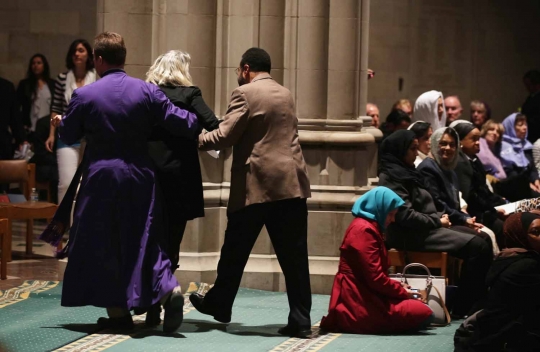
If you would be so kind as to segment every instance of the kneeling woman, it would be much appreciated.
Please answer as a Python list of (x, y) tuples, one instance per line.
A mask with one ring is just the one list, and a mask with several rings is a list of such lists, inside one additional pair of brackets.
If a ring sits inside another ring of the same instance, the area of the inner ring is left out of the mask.
[(390, 279), (387, 274), (388, 270), (388, 258), (382, 231), (394, 220), (398, 208), (405, 203), (397, 194), (385, 187), (377, 187), (364, 195), (355, 202), (352, 212), (355, 217), (347, 230), (341, 248), (339, 270), (334, 281), (328, 315), (321, 321), (321, 328), (327, 331), (366, 334), (384, 334), (405, 332), (419, 330), (428, 325), (431, 320), (432, 311), (428, 306), (414, 298), (409, 286)]

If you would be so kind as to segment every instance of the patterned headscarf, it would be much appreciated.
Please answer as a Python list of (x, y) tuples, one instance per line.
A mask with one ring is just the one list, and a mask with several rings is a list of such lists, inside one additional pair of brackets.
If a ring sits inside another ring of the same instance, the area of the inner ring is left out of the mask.
[(503, 231), (504, 237), (504, 248), (522, 248), (530, 250), (531, 248), (528, 241), (528, 230), (531, 223), (536, 219), (540, 219), (540, 215), (532, 213), (526, 212), (520, 213), (515, 213), (509, 216), (504, 223)]

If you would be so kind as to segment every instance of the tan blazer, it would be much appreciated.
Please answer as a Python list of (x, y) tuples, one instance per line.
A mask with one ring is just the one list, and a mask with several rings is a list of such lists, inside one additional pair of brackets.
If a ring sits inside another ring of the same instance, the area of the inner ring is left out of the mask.
[(298, 137), (298, 122), (295, 112), (293, 97), (290, 91), (273, 80), (269, 74), (261, 73), (253, 79), (251, 83), (240, 86), (233, 91), (226, 115), (217, 130), (199, 135), (199, 148), (203, 150), (221, 149), (233, 146), (233, 156), (231, 172), (231, 188), (227, 212), (233, 212), (249, 205), (293, 198), (310, 198), (310, 187), (306, 167)]

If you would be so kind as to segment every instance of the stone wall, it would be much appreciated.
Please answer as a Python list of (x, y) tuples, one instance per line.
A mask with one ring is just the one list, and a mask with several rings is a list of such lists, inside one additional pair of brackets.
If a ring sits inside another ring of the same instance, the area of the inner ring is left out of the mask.
[(92, 42), (96, 32), (96, 0), (1, 0), (0, 5), (0, 75), (16, 84), (25, 76), (29, 59), (34, 53), (41, 53), (46, 56), (51, 67), (51, 73), (53, 77), (59, 73), (65, 71), (65, 58), (70, 44), (74, 39), (82, 38)]
[[(444, 95), (456, 94), (460, 96), (465, 115), (469, 117), (469, 102), (474, 99), (484, 100), (491, 106), (494, 119), (501, 120), (520, 107), (528, 94), (522, 83), (522, 75), (531, 68), (539, 69), (540, 46), (535, 44), (540, 35), (540, 27), (536, 24), (540, 14), (540, 3), (536, 1), (472, 0), (373, 0), (371, 4), (369, 66), (377, 72), (375, 78), (369, 82), (368, 100), (379, 105), (383, 121), (389, 111), (393, 102), (402, 97), (414, 101), (421, 93), (433, 89), (442, 91)], [(399, 90), (399, 78), (403, 78), (403, 88)]]

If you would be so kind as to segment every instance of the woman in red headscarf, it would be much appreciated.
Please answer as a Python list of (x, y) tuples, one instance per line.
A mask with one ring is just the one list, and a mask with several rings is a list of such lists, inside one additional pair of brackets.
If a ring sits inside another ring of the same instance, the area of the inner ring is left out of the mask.
[(490, 289), (488, 299), (484, 309), (476, 313), (463, 322), (455, 335), (455, 351), (518, 351), (523, 352), (540, 350), (540, 301), (538, 297), (540, 289), (540, 215), (525, 212), (513, 214), (507, 219), (504, 225), (504, 249), (493, 263), (486, 280)]

